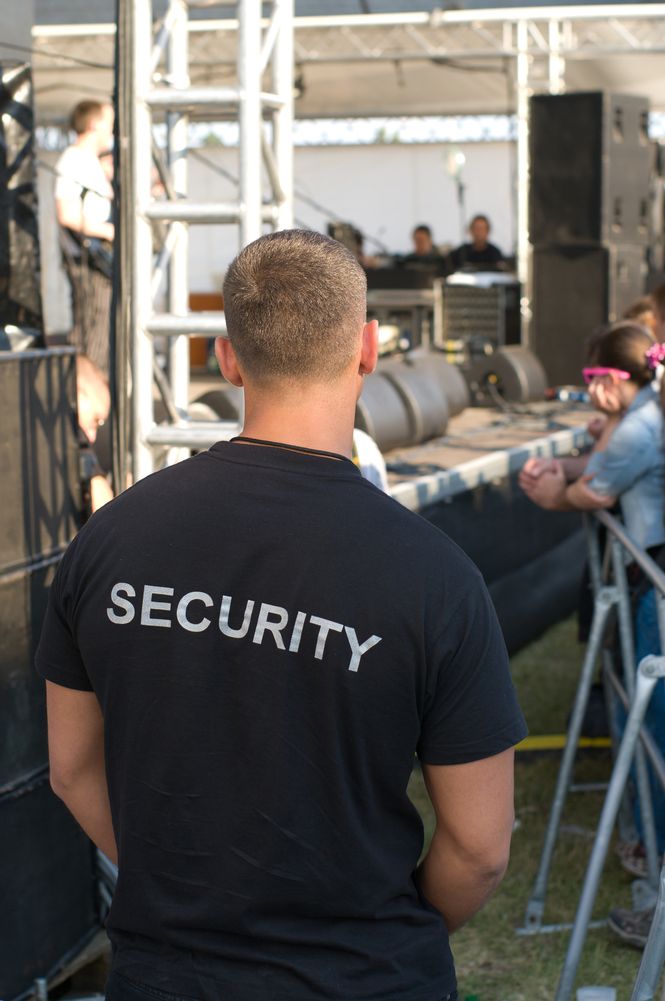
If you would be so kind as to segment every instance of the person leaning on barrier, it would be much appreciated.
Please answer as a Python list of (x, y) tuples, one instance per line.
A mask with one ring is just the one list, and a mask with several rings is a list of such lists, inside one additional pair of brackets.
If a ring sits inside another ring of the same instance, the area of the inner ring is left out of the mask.
[[(656, 376), (665, 356), (665, 345), (656, 343), (646, 327), (624, 320), (594, 339), (592, 349), (594, 364), (584, 371), (593, 404), (606, 415), (591, 456), (567, 460), (528, 460), (520, 476), (520, 485), (533, 501), (550, 510), (591, 510), (613, 506), (617, 499), (629, 536), (655, 560), (662, 561), (665, 550), (665, 455), (663, 441), (665, 427)], [(636, 663), (649, 653), (658, 653), (660, 648), (653, 591), (646, 591), (635, 566), (630, 568), (635, 610)], [(611, 911), (608, 926), (625, 941), (635, 944), (645, 944), (652, 912), (632, 912), (619, 908)], [(665, 685), (661, 679), (655, 687), (645, 719), (661, 753), (665, 753)], [(640, 841), (634, 844), (620, 843), (617, 850), (622, 864), (633, 875), (646, 876), (639, 801), (635, 800), (635, 823)], [(665, 852), (665, 794), (649, 767), (659, 853)]]
[[(365, 323), (366, 281), (363, 270), (342, 245), (318, 234), (294, 230), (264, 236), (241, 251), (226, 275), (224, 297), (229, 339), (215, 342), (225, 378), (246, 391), (243, 434), (139, 482), (93, 516), (67, 550), (52, 585), (36, 666), (47, 681), (51, 784), (92, 839), (119, 866), (119, 878), (107, 925), (114, 952), (107, 1001), (176, 995), (209, 1001), (325, 1001), (439, 1001), (456, 996), (449, 935), (484, 904), (506, 868), (513, 820), (513, 746), (525, 735), (494, 610), (479, 572), (446, 536), (364, 480), (350, 459), (356, 399), (377, 358), (377, 323)], [(417, 752), (437, 818), (433, 841), (419, 868), (423, 827), (406, 791)]]

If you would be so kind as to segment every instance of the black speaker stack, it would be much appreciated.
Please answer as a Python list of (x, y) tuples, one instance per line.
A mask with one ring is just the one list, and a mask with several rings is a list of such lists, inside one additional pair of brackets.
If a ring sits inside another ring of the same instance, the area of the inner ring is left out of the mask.
[(639, 97), (614, 95), (601, 92), (585, 92), (560, 95), (535, 95), (530, 102), (530, 152), (529, 235), (533, 250), (533, 277), (531, 347), (544, 365), (550, 386), (580, 382), (587, 338), (597, 327), (620, 318), (627, 306), (644, 292), (649, 225), (649, 184), (652, 153), (648, 141), (648, 100)]
[(49, 787), (44, 688), (34, 669), (34, 656), (47, 603), (48, 589), (58, 562), (78, 526), (80, 514), (79, 458), (75, 422), (75, 356), (72, 348), (20, 352), (0, 351), (0, 631), (0, 934), (0, 998), (10, 1001), (30, 993), (37, 977), (51, 978), (99, 927), (94, 862), (91, 844)]

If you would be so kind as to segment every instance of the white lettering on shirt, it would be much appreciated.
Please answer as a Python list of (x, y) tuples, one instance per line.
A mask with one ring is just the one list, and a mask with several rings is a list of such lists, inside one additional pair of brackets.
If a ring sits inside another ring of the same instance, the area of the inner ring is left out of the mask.
[(299, 611), (296, 616), (295, 622), (288, 649), (292, 653), (298, 653), (302, 636), (303, 628), (307, 618), (307, 613)]
[(347, 670), (357, 672), (361, 658), (364, 654), (381, 641), (381, 637), (374, 635), (370, 636), (361, 646), (358, 642), (357, 635), (354, 628), (346, 626), (345, 630), (352, 652), (352, 657)]
[[(279, 606), (262, 603), (259, 611), (257, 623), (252, 643), (261, 644), (265, 630), (270, 631), (273, 635), (277, 648), (281, 650), (285, 650), (285, 645), (280, 632), (285, 628), (288, 622), (288, 614), (287, 610)], [(277, 621), (270, 621), (270, 615), (277, 615)]]
[(128, 596), (132, 598), (136, 596), (136, 592), (133, 586), (127, 583), (119, 582), (113, 586), (111, 593), (111, 601), (117, 607), (123, 609), (122, 613), (118, 613), (111, 608), (107, 608), (107, 615), (110, 621), (115, 624), (127, 624), (132, 622), (135, 616), (135, 610), (131, 602), (121, 596), (123, 592)]
[(330, 631), (341, 633), (345, 627), (342, 624), (326, 619), (315, 616), (310, 616), (310, 623), (320, 628), (314, 655), (315, 659), (323, 660), (327, 637)]
[[(245, 601), (242, 622), (236, 629), (229, 624), (233, 601), (231, 595), (222, 595), (218, 620), (220, 633), (236, 641), (251, 637), (251, 642), (260, 646), (269, 633), (277, 650), (311, 657), (311, 647), (308, 642), (301, 650), (305, 628), (309, 623), (318, 630), (313, 656), (315, 660), (324, 661), (327, 650), (337, 659), (341, 652), (339, 634), (345, 636), (351, 655), (347, 670), (357, 674), (362, 659), (370, 650), (382, 641), (382, 637), (373, 634), (361, 644), (355, 629), (324, 617), (313, 615), (301, 610), (293, 614), (281, 606), (264, 602), (259, 605), (253, 636), (250, 632), (256, 602), (250, 599)], [(202, 633), (210, 627), (212, 620), (203, 611), (189, 608), (193, 603), (200, 602), (206, 610), (217, 604), (209, 592), (197, 590), (187, 591), (174, 603), (175, 588), (147, 584), (142, 587), (140, 626), (171, 628), (174, 623), (190, 634)], [(131, 599), (137, 598), (137, 588), (128, 582), (117, 582), (112, 586), (110, 594), (111, 606), (105, 609), (109, 620), (114, 625), (126, 625), (136, 620), (138, 608)]]
[(174, 592), (173, 588), (145, 584), (143, 592), (143, 597), (141, 613), (141, 625), (170, 628), (172, 622), (167, 618), (156, 618), (152, 617), (152, 612), (157, 611), (162, 611), (169, 612), (171, 609), (171, 602), (161, 602), (153, 600), (155, 596), (173, 596)]
[(248, 632), (255, 603), (252, 599), (247, 601), (242, 626), (238, 629), (231, 628), (229, 624), (229, 618), (232, 600), (231, 596), (224, 595), (221, 604), (219, 620), (219, 629), (223, 634), (232, 638), (243, 638)]
[(214, 604), (210, 595), (204, 592), (198, 591), (192, 591), (184, 595), (178, 603), (176, 616), (179, 624), (185, 629), (191, 632), (200, 632), (206, 630), (212, 621), (206, 617), (197, 622), (193, 622), (187, 618), (187, 611), (189, 604), (193, 601), (201, 601), (206, 607), (210, 607)]

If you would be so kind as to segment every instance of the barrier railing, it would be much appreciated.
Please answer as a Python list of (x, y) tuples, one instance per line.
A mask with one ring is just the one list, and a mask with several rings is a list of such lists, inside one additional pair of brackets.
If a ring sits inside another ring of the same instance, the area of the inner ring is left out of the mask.
[[(665, 789), (665, 762), (643, 721), (656, 683), (665, 676), (665, 656), (648, 655), (635, 667), (633, 619), (626, 564), (635, 564), (655, 592), (661, 651), (665, 651), (665, 574), (651, 558), (636, 545), (619, 522), (606, 512), (597, 512), (587, 518), (590, 579), (595, 601), (592, 622), (545, 836), (538, 872), (526, 907), (525, 922), (520, 934), (535, 934), (572, 928), (555, 1001), (569, 1001), (589, 927), (605, 922), (592, 922), (592, 912), (611, 837), (623, 804), (630, 767), (633, 763), (642, 819), (649, 885), (658, 891), (654, 919), (630, 1001), (651, 1001), (659, 976), (665, 962), (665, 870), (660, 870), (646, 756), (650, 761), (656, 776)], [(615, 758), (573, 925), (544, 925), (543, 920), (548, 881), (564, 805), (569, 790), (575, 758), (595, 669), (601, 663), (610, 719), (613, 723), (617, 701), (622, 703), (629, 714), (621, 738), (614, 729)], [(615, 670), (611, 645), (607, 643), (609, 629), (616, 629), (624, 684)], [(602, 554), (599, 534), (602, 525), (608, 538)]]

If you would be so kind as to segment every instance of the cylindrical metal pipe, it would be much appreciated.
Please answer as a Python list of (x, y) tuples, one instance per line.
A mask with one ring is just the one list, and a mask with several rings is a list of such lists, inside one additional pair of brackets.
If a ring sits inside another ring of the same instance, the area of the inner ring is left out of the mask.
[[(188, 10), (186, 0), (171, 0), (170, 6), (171, 20), (171, 30), (167, 48), (167, 69), (170, 82), (174, 88), (186, 90), (189, 85), (188, 62)], [(170, 314), (185, 315), (189, 312), (189, 238), (188, 227), (182, 223), (174, 223), (176, 238), (169, 265), (168, 302)], [(186, 113), (171, 111), (167, 114), (167, 143), (166, 152), (172, 188), (178, 198), (186, 198), (188, 187), (187, 155), (189, 121)], [(173, 403), (179, 411), (187, 412), (189, 379), (189, 340), (185, 335), (171, 340), (168, 351), (168, 375)], [(174, 449), (169, 452), (168, 463), (172, 464), (187, 457), (187, 451)]]
[(518, 276), (521, 286), (521, 343), (529, 347), (529, 333), (531, 316), (530, 269), (530, 250), (528, 224), (528, 209), (530, 162), (529, 149), (529, 65), (530, 67), (528, 21), (524, 17), (517, 22), (516, 88), (517, 92), (517, 266)]
[(239, 0), (238, 8), (239, 26), (238, 51), (238, 75), (240, 98), (239, 118), (240, 198), (241, 205), (240, 236), (241, 247), (258, 238), (262, 232), (261, 131), (262, 127), (260, 82), (256, 70), (260, 62), (261, 48), (261, 0)]
[[(634, 646), (631, 601), (627, 581), (623, 547), (617, 538), (613, 536), (611, 542), (613, 572), (618, 594), (618, 617), (621, 653), (623, 662), (626, 691), (630, 699), (634, 698), (635, 688), (635, 650)], [(649, 777), (643, 750), (640, 744), (635, 751), (635, 768), (637, 793), (642, 823), (649, 882), (656, 888), (660, 869), (658, 855), (656, 833)]]
[(538, 871), (525, 912), (525, 928), (536, 932), (541, 924), (549, 875), (562, 813), (571, 778), (579, 738), (593, 678), (594, 669), (601, 650), (609, 615), (616, 601), (616, 593), (614, 588), (603, 587), (596, 596), (592, 624), (575, 700), (570, 719), (565, 749), (562, 757)]
[(601, 874), (618, 810), (647, 706), (657, 679), (665, 673), (665, 658), (647, 657), (641, 662), (633, 701), (601, 815), (569, 943), (567, 954), (554, 1001), (568, 1001), (572, 992)]
[(238, 88), (223, 87), (210, 87), (188, 88), (182, 84), (175, 84), (172, 88), (163, 87), (151, 89), (146, 100), (152, 108), (176, 109), (184, 111), (202, 108), (225, 108), (233, 107), (238, 103), (239, 97)]
[(240, 215), (240, 211), (237, 205), (232, 203), (225, 203), (205, 202), (201, 203), (184, 200), (178, 200), (173, 202), (165, 201), (157, 202), (147, 208), (146, 217), (151, 220), (170, 222), (186, 222), (192, 224), (217, 224), (238, 222)]
[(274, 91), (284, 102), (281, 108), (273, 112), (273, 146), (277, 172), (281, 189), (277, 210), (276, 229), (289, 229), (294, 225), (293, 182), (293, 137), (294, 47), (294, 0), (275, 0), (275, 13), (279, 20), (279, 28), (272, 59), (272, 86)]
[(150, 334), (171, 337), (183, 335), (207, 336), (209, 337), (226, 336), (226, 322), (223, 312), (193, 312), (181, 316), (168, 313), (156, 314), (149, 321), (147, 329)]
[(132, 317), (133, 348), (132, 353), (132, 404), (133, 422), (132, 445), (132, 468), (134, 481), (153, 473), (153, 457), (146, 437), (153, 423), (152, 375), (153, 344), (146, 329), (152, 310), (151, 293), (152, 265), (152, 234), (147, 212), (151, 196), (151, 116), (145, 99), (151, 85), (149, 55), (152, 44), (151, 6), (139, 0), (131, 0), (132, 18), (132, 56), (134, 105), (131, 151), (133, 184), (137, 207), (133, 258), (134, 286)]

